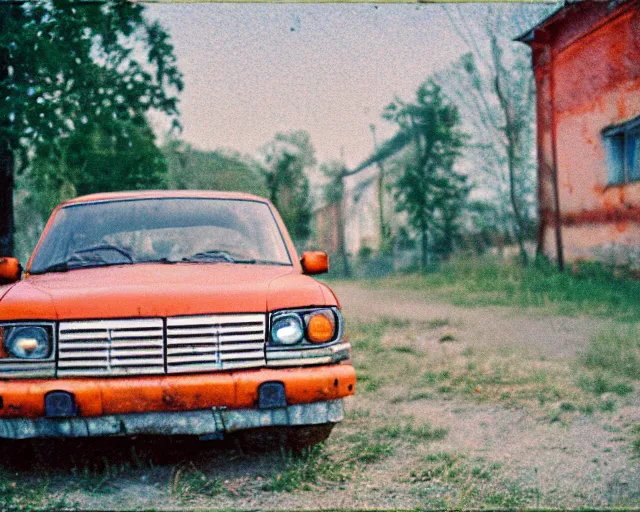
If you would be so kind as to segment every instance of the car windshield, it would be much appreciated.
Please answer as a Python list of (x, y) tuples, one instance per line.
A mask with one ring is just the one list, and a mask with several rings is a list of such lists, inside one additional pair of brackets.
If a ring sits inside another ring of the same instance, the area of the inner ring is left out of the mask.
[(52, 225), (33, 258), (30, 272), (34, 274), (90, 267), (154, 262), (167, 263), (233, 263), (291, 265), (291, 260), (281, 233), (269, 206), (259, 201), (222, 199), (171, 198), (167, 199), (130, 199), (77, 204), (64, 207), (56, 214)]

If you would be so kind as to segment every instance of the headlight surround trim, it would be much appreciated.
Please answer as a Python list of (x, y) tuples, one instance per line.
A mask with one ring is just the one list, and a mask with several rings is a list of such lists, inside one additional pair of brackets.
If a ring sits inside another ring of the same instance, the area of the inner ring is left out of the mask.
[[(269, 317), (269, 325), (273, 326), (281, 316), (294, 314), (299, 317), (302, 323), (304, 332), (303, 338), (298, 342), (294, 344), (288, 345), (279, 344), (274, 342), (271, 336), (272, 328), (269, 329), (269, 338), (267, 344), (267, 348), (284, 348), (289, 347), (298, 349), (303, 348), (320, 347), (332, 345), (341, 341), (344, 333), (344, 323), (342, 315), (338, 307), (332, 306), (320, 306), (316, 307), (312, 307), (281, 310), (270, 312)], [(332, 315), (335, 327), (333, 335), (331, 339), (325, 342), (312, 341), (308, 337), (308, 322), (312, 316), (323, 313)]]
[[(55, 340), (56, 330), (53, 322), (24, 321), (25, 322), (4, 322), (0, 323), (0, 365), (4, 360), (8, 363), (12, 361), (25, 361), (40, 362), (53, 361), (55, 357), (56, 339)], [(20, 349), (16, 346), (21, 339), (32, 343), (24, 343)], [(28, 353), (26, 349), (35, 342), (36, 346)], [(19, 354), (22, 349), (22, 355)]]

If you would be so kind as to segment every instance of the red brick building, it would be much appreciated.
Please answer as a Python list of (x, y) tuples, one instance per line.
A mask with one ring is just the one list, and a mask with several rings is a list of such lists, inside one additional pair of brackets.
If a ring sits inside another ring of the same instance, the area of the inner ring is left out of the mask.
[(557, 258), (557, 237), (559, 233), (566, 260), (599, 259), (620, 264), (640, 265), (640, 0), (607, 2), (569, 2), (518, 39), (531, 47), (537, 90), (537, 136), (539, 171), (538, 191), (540, 220), (539, 241), (545, 253), (552, 258)]

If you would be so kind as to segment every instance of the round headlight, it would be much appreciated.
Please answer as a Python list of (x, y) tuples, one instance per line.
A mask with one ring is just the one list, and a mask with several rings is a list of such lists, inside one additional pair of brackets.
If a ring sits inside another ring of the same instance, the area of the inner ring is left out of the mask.
[(4, 340), (5, 349), (13, 357), (24, 359), (43, 359), (48, 357), (50, 353), (50, 345), (49, 336), (45, 328), (34, 326), (26, 326), (22, 327), (13, 327), (6, 336)]
[(271, 328), (271, 337), (273, 342), (277, 344), (290, 345), (298, 343), (303, 339), (304, 331), (302, 321), (298, 315), (294, 314), (286, 314), (275, 319)]

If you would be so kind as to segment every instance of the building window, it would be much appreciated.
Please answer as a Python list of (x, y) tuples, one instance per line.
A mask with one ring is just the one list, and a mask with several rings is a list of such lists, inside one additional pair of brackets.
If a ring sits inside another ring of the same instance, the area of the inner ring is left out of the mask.
[(602, 132), (607, 161), (608, 175), (608, 184), (622, 184), (636, 181), (640, 181), (640, 116), (622, 124), (607, 128)]

